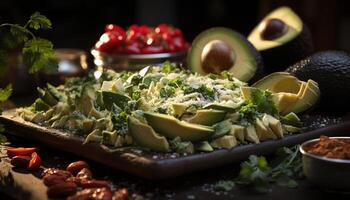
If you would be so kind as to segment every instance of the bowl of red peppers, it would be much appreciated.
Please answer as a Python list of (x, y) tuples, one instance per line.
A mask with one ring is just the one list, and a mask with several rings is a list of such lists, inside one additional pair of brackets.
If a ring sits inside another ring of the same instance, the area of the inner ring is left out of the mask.
[(105, 26), (105, 31), (95, 45), (91, 52), (94, 57), (94, 63), (99, 67), (106, 68), (111, 68), (118, 71), (123, 70), (138, 70), (148, 65), (155, 65), (163, 63), (164, 61), (168, 61), (182, 64), (186, 57), (187, 51), (190, 45), (185, 39), (181, 29), (162, 23), (155, 27), (151, 27), (146, 25), (131, 25), (126, 29), (114, 24), (109, 24)]

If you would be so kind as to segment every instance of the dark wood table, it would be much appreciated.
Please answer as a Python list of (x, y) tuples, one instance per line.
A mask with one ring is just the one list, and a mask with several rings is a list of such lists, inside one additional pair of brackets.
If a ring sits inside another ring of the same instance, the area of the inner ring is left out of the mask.
[[(243, 188), (235, 187), (231, 192), (215, 191), (214, 184), (221, 180), (231, 180), (238, 175), (239, 163), (233, 163), (226, 166), (204, 171), (189, 174), (173, 179), (156, 182), (149, 181), (126, 173), (125, 172), (112, 170), (92, 161), (88, 161), (96, 178), (109, 180), (117, 187), (128, 187), (133, 198), (142, 197), (145, 199), (248, 199), (287, 199), (296, 199), (300, 200), (305, 199), (349, 199), (350, 195), (335, 193), (329, 193), (321, 190), (304, 179), (298, 180), (299, 186), (294, 189), (273, 185), (270, 192), (266, 194), (259, 194), (248, 188)], [(80, 160), (81, 158), (76, 156), (52, 149), (46, 146), (40, 146), (39, 144), (13, 137), (9, 137), (10, 144), (6, 146), (1, 146), (0, 157), (1, 157), (0, 168), (0, 192), (5, 197), (0, 199), (32, 199), (34, 200), (47, 199), (46, 192), (46, 187), (40, 179), (40, 172), (30, 173), (24, 170), (17, 170), (12, 167), (9, 159), (6, 155), (6, 148), (10, 147), (29, 146), (39, 146), (40, 150), (40, 154), (43, 160), (43, 165), (45, 168), (54, 167), (63, 169), (72, 161)]]

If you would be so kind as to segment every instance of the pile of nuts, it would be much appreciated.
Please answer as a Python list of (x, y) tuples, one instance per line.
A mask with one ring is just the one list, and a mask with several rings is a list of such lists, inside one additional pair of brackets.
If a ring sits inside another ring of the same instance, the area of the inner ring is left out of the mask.
[[(110, 183), (106, 181), (93, 179), (93, 176), (89, 166), (85, 161), (75, 161), (77, 162), (70, 163), (65, 170), (50, 168), (45, 169), (42, 174), (44, 184), (48, 187), (47, 194), (49, 198), (66, 198), (69, 200), (127, 200), (129, 195), (127, 187), (116, 190), (112, 190)], [(7, 150), (8, 157), (11, 158), (11, 164), (15, 167), (34, 171), (39, 169), (41, 165), (41, 159), (37, 152), (38, 152), (38, 148), (25, 148), (21, 147), (19, 148), (12, 148)]]
[(126, 200), (128, 197), (128, 190), (124, 188), (113, 191), (112, 190), (109, 183), (103, 180), (97, 180), (93, 179), (92, 173), (89, 168), (89, 166), (86, 162), (82, 161), (77, 161), (68, 165), (67, 170), (63, 170), (52, 168), (45, 169), (42, 175), (44, 183), (48, 188), (47, 193), (49, 198), (64, 198), (68, 197), (67, 200), (86, 200), (90, 199), (113, 200)]

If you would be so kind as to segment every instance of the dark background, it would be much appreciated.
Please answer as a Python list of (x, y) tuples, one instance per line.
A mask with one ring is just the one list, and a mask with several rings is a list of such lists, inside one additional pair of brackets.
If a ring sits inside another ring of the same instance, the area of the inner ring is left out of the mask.
[(270, 0), (244, 0), (240, 1), (218, 0), (126, 0), (122, 1), (118, 0), (0, 0), (0, 22), (9, 22), (24, 23), (33, 12), (38, 11), (50, 18), (53, 23), (53, 30), (39, 34), (53, 41), (57, 48), (67, 47), (72, 48), (80, 48), (88, 50), (93, 46), (95, 42), (103, 32), (104, 25), (110, 23), (114, 23), (125, 27), (135, 23), (140, 24), (155, 25), (165, 22), (181, 28), (186, 36), (187, 40), (191, 41), (198, 33), (210, 27), (217, 26), (225, 26), (237, 30), (246, 36), (265, 14), (277, 6), (286, 5), (290, 6), (303, 18), (305, 23), (309, 26), (313, 35), (316, 50), (335, 49), (350, 50), (350, 2), (345, 0)]

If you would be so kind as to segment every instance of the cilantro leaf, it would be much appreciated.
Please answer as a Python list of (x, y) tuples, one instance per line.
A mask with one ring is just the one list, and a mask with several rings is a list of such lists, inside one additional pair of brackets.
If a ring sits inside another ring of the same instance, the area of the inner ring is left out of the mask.
[(257, 105), (257, 110), (263, 113), (267, 113), (276, 116), (278, 115), (278, 111), (274, 103), (272, 102), (271, 97), (271, 93), (267, 91), (262, 90), (255, 88), (257, 89), (252, 90), (251, 98), (251, 102), (256, 105)]
[(36, 39), (27, 40), (29, 41), (25, 42), (24, 47), (22, 51), (23, 55), (23, 61), (26, 65), (30, 66), (29, 73), (33, 73), (43, 68), (52, 69), (52, 70), (56, 68), (57, 66), (57, 61), (55, 55), (54, 56), (53, 46), (51, 42), (45, 39), (39, 38), (34, 38)]
[(256, 155), (252, 155), (249, 157), (249, 161), (245, 161), (245, 162), (241, 164), (241, 169), (239, 175), (236, 179), (236, 183), (240, 185), (250, 186), (254, 187), (256, 191), (264, 193), (265, 192), (269, 191), (269, 175), (271, 172), (271, 168), (269, 167), (265, 157), (262, 156), (258, 157)]
[(168, 61), (165, 61), (162, 66), (162, 72), (167, 74), (171, 72), (177, 72), (178, 69), (176, 65), (175, 64)]
[(214, 190), (219, 191), (226, 191), (226, 192), (230, 191), (234, 188), (235, 184), (233, 181), (227, 180), (228, 181), (220, 180), (222, 181), (218, 181), (214, 186)]
[(10, 84), (5, 87), (7, 88), (1, 89), (0, 90), (0, 102), (6, 101), (11, 95), (12, 93), (12, 85)]
[(10, 30), (11, 34), (15, 37), (18, 43), (22, 43), (27, 41), (28, 39), (28, 30), (25, 28), (19, 25), (15, 24), (16, 25), (11, 26)]
[(36, 30), (43, 29), (48, 29), (52, 28), (52, 24), (50, 20), (46, 17), (45, 16), (40, 14), (39, 12), (35, 12), (35, 13), (31, 15), (29, 21), (28, 20), (27, 25), (31, 28)]
[(174, 95), (176, 91), (175, 88), (168, 85), (164, 86), (164, 87), (160, 89), (160, 96), (163, 98), (168, 98)]
[[(3, 144), (7, 142), (7, 137), (5, 135), (1, 134), (0, 135), (0, 144)], [(1, 132), (3, 132), (4, 128), (3, 130), (3, 127)], [(2, 128), (3, 126), (0, 124), (0, 125)]]
[(276, 152), (277, 157), (272, 161), (270, 165), (267, 161), (263, 156), (258, 157), (255, 155), (251, 155), (248, 161), (243, 162), (238, 176), (235, 180), (236, 185), (249, 186), (253, 186), (256, 191), (261, 193), (265, 193), (269, 191), (271, 183), (275, 183), (278, 185), (287, 187), (294, 188), (298, 186), (298, 184), (293, 178), (302, 176), (302, 165), (301, 156), (297, 146), (290, 148), (285, 147), (280, 149)]

